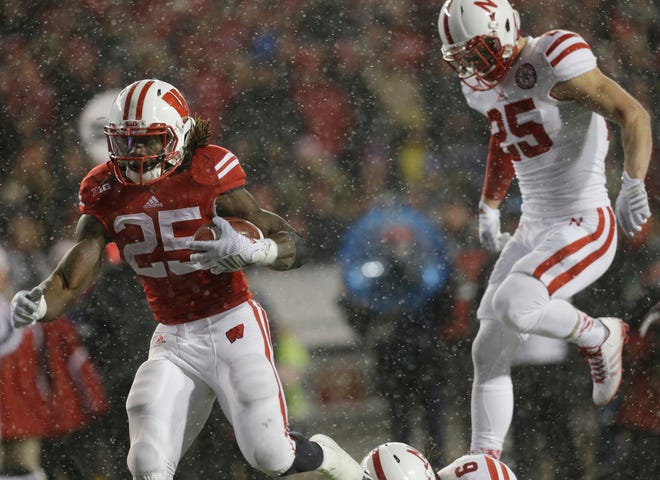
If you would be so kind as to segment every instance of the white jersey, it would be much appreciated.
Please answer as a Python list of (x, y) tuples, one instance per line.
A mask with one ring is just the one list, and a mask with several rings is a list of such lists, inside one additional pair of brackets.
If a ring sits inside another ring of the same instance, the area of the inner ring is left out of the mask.
[(516, 476), (507, 465), (489, 456), (481, 454), (471, 454), (460, 457), (449, 465), (436, 473), (439, 480), (516, 480)]
[(569, 80), (596, 68), (596, 59), (588, 45), (578, 34), (562, 30), (553, 30), (537, 38), (528, 37), (526, 45), (508, 73), (496, 87), (487, 91), (475, 91), (464, 85), (463, 91), (469, 106), (483, 114), (489, 119), (491, 132), (499, 141), (504, 151), (514, 155), (514, 167), (522, 197), (522, 214), (531, 218), (550, 218), (564, 216), (590, 208), (610, 206), (607, 190), (604, 161), (609, 145), (608, 127), (603, 117), (573, 102), (558, 101), (551, 96), (550, 91), (557, 83)]

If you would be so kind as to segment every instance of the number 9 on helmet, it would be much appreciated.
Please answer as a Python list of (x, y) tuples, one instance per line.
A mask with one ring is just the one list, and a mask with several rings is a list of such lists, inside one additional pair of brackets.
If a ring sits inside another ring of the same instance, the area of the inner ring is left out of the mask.
[(437, 476), (438, 480), (517, 480), (516, 475), (504, 463), (489, 456), (481, 454), (472, 454), (463, 456), (455, 460), (449, 465), (437, 472)]
[(404, 443), (394, 442), (390, 442), (381, 445), (375, 448), (362, 460), (363, 476), (363, 480), (435, 480), (435, 475), (432, 467), (423, 454), (413, 447)]

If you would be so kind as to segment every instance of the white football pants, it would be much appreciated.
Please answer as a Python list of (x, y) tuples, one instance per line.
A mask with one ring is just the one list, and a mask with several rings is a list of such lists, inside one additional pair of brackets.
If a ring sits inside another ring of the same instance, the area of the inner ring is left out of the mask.
[(578, 311), (566, 300), (591, 284), (607, 271), (615, 255), (617, 240), (615, 219), (611, 207), (602, 207), (565, 217), (535, 221), (522, 220), (511, 240), (507, 243), (495, 265), (477, 313), (480, 324), (472, 349), (474, 376), (471, 403), (472, 431), (471, 452), (501, 452), (504, 440), (512, 419), (514, 398), (510, 372), (512, 361), (518, 348), (530, 333), (566, 340), (574, 329), (578, 318)]
[(208, 318), (178, 325), (158, 325), (152, 337), (148, 360), (139, 367), (127, 400), (130, 440), (130, 449), (127, 462), (134, 479), (145, 480), (172, 480), (179, 460), (199, 433), (210, 413), (214, 400), (218, 400), (223, 412), (233, 427), (237, 442), (243, 455), (250, 465), (271, 475), (277, 475), (286, 471), (293, 464), (295, 443), (289, 438), (286, 403), (279, 377), (274, 364), (269, 326), (265, 311), (257, 302), (248, 301), (227, 312)]

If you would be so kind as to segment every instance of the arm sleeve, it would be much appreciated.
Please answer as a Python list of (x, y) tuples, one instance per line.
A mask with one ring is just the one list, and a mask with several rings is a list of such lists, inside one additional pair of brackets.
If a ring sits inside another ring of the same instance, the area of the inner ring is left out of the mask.
[(491, 136), (489, 146), (482, 195), (487, 198), (498, 200), (503, 199), (514, 177), (515, 173), (513, 166), (513, 155), (504, 152), (500, 146), (495, 136)]

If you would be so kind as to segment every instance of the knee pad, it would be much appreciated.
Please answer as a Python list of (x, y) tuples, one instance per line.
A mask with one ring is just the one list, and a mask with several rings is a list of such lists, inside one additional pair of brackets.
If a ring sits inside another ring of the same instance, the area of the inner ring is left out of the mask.
[(508, 377), (510, 373), (510, 368), (516, 352), (525, 337), (496, 319), (481, 319), (479, 330), (472, 344), (472, 359), (474, 370), (474, 378), (476, 383), (482, 383), (490, 381), (498, 377)]
[(511, 273), (502, 283), (494, 293), (492, 304), (496, 316), (511, 328), (522, 333), (528, 333), (534, 328), (541, 318), (543, 307), (548, 304), (549, 300), (547, 289), (540, 281), (533, 277), (522, 273)]
[(265, 356), (254, 354), (244, 356), (230, 365), (230, 380), (238, 400), (242, 403), (247, 404), (275, 396), (279, 393), (279, 386), (274, 367)]
[(146, 441), (138, 441), (131, 444), (127, 459), (127, 465), (131, 473), (134, 478), (153, 478), (155, 479), (166, 478), (160, 474), (165, 471), (164, 460), (161, 456), (157, 448), (152, 442)]
[(253, 467), (271, 476), (281, 476), (289, 469), (294, 462), (295, 456), (292, 444), (288, 442), (285, 437), (279, 437), (267, 436), (257, 445), (255, 445), (253, 454), (255, 462)]

